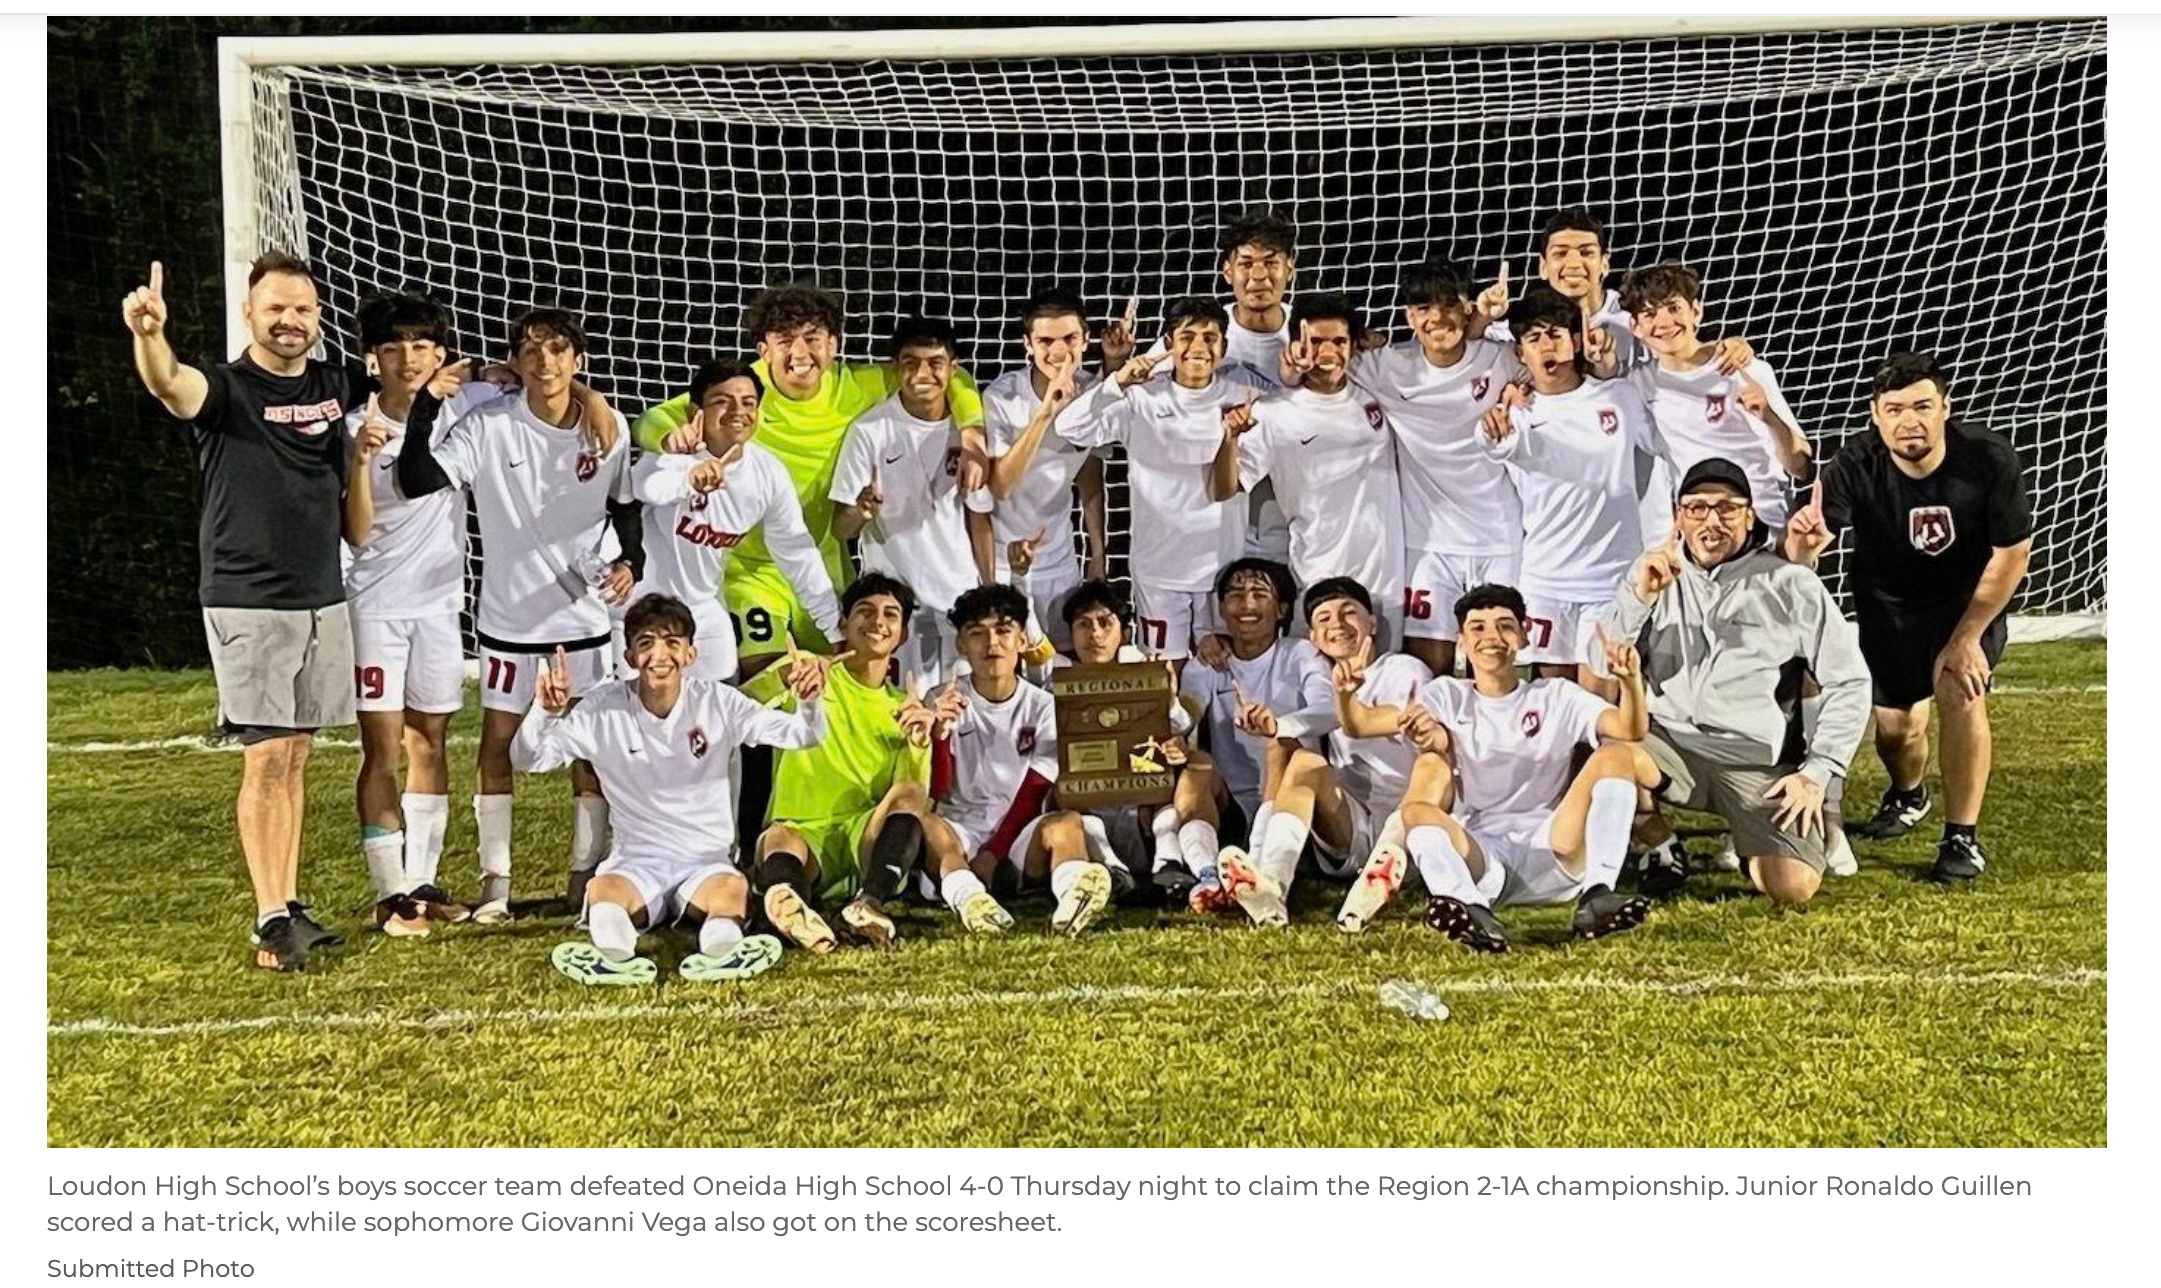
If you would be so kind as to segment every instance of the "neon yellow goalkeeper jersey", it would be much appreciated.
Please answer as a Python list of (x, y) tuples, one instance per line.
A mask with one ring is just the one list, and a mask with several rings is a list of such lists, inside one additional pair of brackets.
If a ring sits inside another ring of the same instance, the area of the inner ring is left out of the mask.
[[(803, 400), (788, 399), (772, 385), (766, 362), (761, 358), (752, 365), (765, 389), (755, 441), (777, 455), (794, 481), (807, 527), (825, 559), (837, 590), (852, 581), (841, 543), (831, 532), (833, 505), (828, 495), (842, 440), (854, 418), (888, 398), (899, 385), (893, 364), (837, 363), (827, 369), (814, 396)], [(687, 393), (645, 411), (633, 431), (637, 444), (646, 451), (658, 451), (667, 434), (687, 423), (691, 412)], [(956, 426), (966, 428), (983, 425), (982, 401), (974, 382), (964, 373), (955, 371), (948, 395)], [(730, 552), (730, 559), (768, 563), (772, 560), (762, 529), (754, 531)]]
[(830, 669), (823, 701), (828, 722), (825, 737), (812, 748), (779, 752), (769, 816), (776, 821), (848, 820), (873, 810), (897, 781), (929, 782), (929, 749), (911, 746), (893, 716), (906, 703), (906, 695), (893, 685), (867, 686), (856, 680), (844, 665)]

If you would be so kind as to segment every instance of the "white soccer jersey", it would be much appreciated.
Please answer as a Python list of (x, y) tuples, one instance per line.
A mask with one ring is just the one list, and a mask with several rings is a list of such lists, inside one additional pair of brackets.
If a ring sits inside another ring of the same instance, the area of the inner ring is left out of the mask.
[(619, 414), (614, 445), (603, 457), (590, 451), (580, 430), (555, 428), (534, 416), (524, 395), (498, 399), (461, 417), (433, 446), (434, 456), (453, 484), (470, 488), (479, 518), (484, 555), (477, 619), (480, 634), (506, 644), (539, 647), (607, 636), (610, 626), (609, 609), (590, 581), (604, 565), (602, 551), (608, 533), (607, 502), (630, 500), (631, 437)]
[(752, 529), (761, 529), (775, 560), (821, 631), (837, 639), (838, 603), (824, 561), (809, 534), (791, 475), (773, 452), (753, 441), (744, 444), (741, 458), (727, 470), (723, 488), (702, 495), (689, 485), (692, 468), (713, 457), (702, 447), (694, 454), (647, 454), (634, 472), (634, 491), (642, 505), (646, 572), (640, 590), (674, 595), (702, 615), (721, 610), (726, 556)]
[[(392, 435), (378, 453), (364, 480), (350, 480), (348, 486), (367, 485), (373, 503), (373, 521), (366, 546), (351, 552), (344, 572), (347, 601), (356, 620), (405, 620), (458, 613), (464, 604), (465, 494), (453, 486), (408, 501), (397, 488), (395, 465), (405, 439), (406, 424), (383, 414)], [(482, 381), (469, 383), (445, 402), (435, 421), (436, 434), (468, 412), (501, 397), (495, 385)], [(348, 445), (356, 438), (365, 419), (365, 408), (348, 413), (345, 423)]]
[(1246, 498), (1213, 503), (1207, 492), (1211, 466), (1223, 441), (1222, 408), (1265, 394), (1265, 389), (1241, 368), (1225, 366), (1207, 387), (1193, 391), (1179, 385), (1164, 371), (1124, 391), (1115, 379), (1102, 382), (1056, 423), (1054, 430), (1083, 448), (1118, 443), (1127, 451), (1132, 532), (1129, 560), (1136, 581), (1170, 591), (1210, 592), (1218, 569), (1243, 554), (1246, 522)]
[(1799, 422), (1779, 388), (1771, 368), (1758, 358), (1736, 375), (1721, 374), (1716, 358), (1693, 368), (1675, 371), (1651, 362), (1640, 363), (1630, 371), (1635, 385), (1648, 403), (1669, 456), (1673, 485), (1677, 486), (1688, 470), (1702, 460), (1719, 456), (1740, 465), (1748, 477), (1757, 516), (1774, 529), (1782, 528), (1788, 518), (1788, 477), (1779, 460), (1770, 426), (1742, 408), (1738, 395), (1743, 375), (1762, 387), (1771, 410), (1788, 425), (1799, 430)]
[(1226, 786), (1250, 811), (1257, 801), (1268, 740), (1235, 729), (1239, 692), (1249, 701), (1260, 703), (1276, 716), (1278, 738), (1293, 738), (1317, 751), (1325, 745), (1325, 737), (1337, 728), (1330, 663), (1308, 640), (1280, 639), (1254, 659), (1231, 658), (1226, 672), (1219, 672), (1195, 660), (1188, 662), (1181, 676), (1181, 693), (1194, 699), (1202, 708), (1202, 719), (1209, 731), (1211, 755)]
[(864, 528), (857, 544), (864, 569), (890, 574), (908, 583), (922, 606), (941, 617), (961, 595), (981, 582), (968, 532), (966, 513), (988, 511), (992, 503), (986, 488), (964, 498), (959, 488), (960, 435), (950, 420), (927, 422), (910, 416), (897, 393), (859, 416), (849, 428), (838, 458), (828, 497), (839, 506), (851, 506), (875, 475), (884, 502), (877, 518)]
[(1354, 578), (1383, 606), (1401, 600), (1404, 540), (1392, 433), (1377, 397), (1353, 383), (1331, 395), (1297, 387), (1272, 396), (1255, 405), (1255, 425), (1238, 440), (1241, 481), (1250, 491), (1264, 478), (1273, 480), (1278, 501), (1290, 523), (1291, 565), (1301, 586), (1339, 575)]
[(1005, 701), (994, 703), (977, 692), (971, 676), (958, 680), (968, 705), (956, 721), (950, 737), (933, 750), (943, 772), (936, 775), (947, 789), (938, 812), (966, 828), (976, 840), (987, 842), (1007, 815), (1031, 773), (1053, 784), (1058, 776), (1057, 732), (1053, 699), (1048, 691), (1023, 679)]
[[(1064, 438), (1054, 428), (1046, 433), (1019, 488), (992, 509), (998, 576), (1010, 578), (1007, 544), (1034, 536), (1039, 527), (1045, 530), (1031, 574), (1073, 580), (1080, 574), (1073, 522), (1075, 480), (1092, 453)], [(1038, 410), (1041, 400), (1034, 387), (1032, 366), (1002, 374), (983, 390), (986, 433), (991, 453), (999, 457), (1010, 451)], [(1085, 377), (1076, 386), (1076, 399), (1085, 395), (1095, 382)], [(1073, 417), (1074, 407), (1069, 403), (1060, 418)]]
[(526, 716), (512, 745), (513, 761), (525, 772), (546, 772), (582, 759), (593, 766), (609, 803), (615, 856), (673, 861), (723, 861), (737, 844), (730, 760), (740, 745), (798, 749), (814, 746), (824, 735), (826, 724), (822, 700), (791, 713), (766, 709), (734, 688), (710, 679), (686, 678), (674, 708), (665, 718), (652, 715), (639, 699), (636, 681), (608, 681), (562, 716), (551, 716), (536, 701)]
[(1406, 550), (1459, 555), (1507, 555), (1519, 551), (1522, 541), (1522, 508), (1511, 477), (1482, 448), (1481, 418), (1500, 401), (1505, 386), (1523, 373), (1511, 346), (1494, 340), (1469, 339), (1460, 360), (1446, 368), (1433, 366), (1415, 340), (1361, 354), (1354, 360), (1353, 381), (1377, 395), (1395, 434)]
[(1520, 590), (1531, 596), (1582, 603), (1604, 602), (1654, 534), (1645, 534), (1642, 506), (1661, 447), (1647, 409), (1630, 381), (1588, 379), (1566, 394), (1535, 394), (1530, 405), (1510, 411), (1514, 432), (1497, 444), (1481, 437), (1486, 452), (1506, 463), (1522, 501), (1525, 533)]
[(1449, 734), (1455, 778), (1455, 816), (1468, 827), (1481, 818), (1539, 816), (1552, 812), (1564, 796), (1573, 777), (1575, 748), (1599, 744), (1598, 721), (1609, 705), (1571, 681), (1546, 679), (1521, 682), (1505, 696), (1482, 696), (1470, 680), (1438, 676), (1418, 688), (1417, 700), (1434, 713)]
[[(1345, 793), (1360, 801), (1375, 818), (1383, 818), (1399, 804), (1407, 788), (1417, 750), (1399, 735), (1353, 739), (1339, 727), (1328, 734), (1328, 758), (1336, 768), (1338, 782)], [(1430, 670), (1418, 659), (1401, 653), (1382, 656), (1370, 664), (1355, 698), (1366, 705), (1408, 707), (1415, 699), (1420, 686), (1432, 678)]]

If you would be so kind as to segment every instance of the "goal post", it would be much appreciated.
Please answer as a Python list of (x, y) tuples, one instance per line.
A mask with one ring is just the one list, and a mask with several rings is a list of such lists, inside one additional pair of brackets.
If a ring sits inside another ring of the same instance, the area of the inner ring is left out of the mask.
[[(354, 306), (374, 290), (422, 288), (450, 306), (464, 350), (493, 350), (509, 317), (531, 304), (562, 303), (587, 317), (595, 378), (629, 414), (673, 394), (702, 353), (742, 347), (742, 306), (768, 280), (811, 277), (840, 293), (849, 315), (842, 356), (863, 360), (904, 310), (948, 313), (970, 369), (985, 379), (1021, 360), (1007, 320), (1025, 294), (1051, 282), (1079, 289), (1100, 315), (1137, 292), (1146, 317), (1188, 292), (1221, 295), (1214, 227), (1228, 210), (1269, 204), (1299, 225), (1298, 290), (1338, 290), (1404, 336), (1393, 287), (1402, 266), (1441, 250), (1487, 277), (1503, 259), (1525, 279), (1541, 212), (1580, 203), (1608, 218), (1615, 272), (1673, 255), (1704, 273), (1708, 331), (1747, 336), (1772, 365), (1821, 455), (1866, 426), (1866, 371), (1894, 346), (1931, 348), (1946, 362), (1961, 416), (2011, 438), (2025, 459), (2036, 518), (2033, 565), (2014, 627), (2025, 637), (2105, 632), (2107, 557), (2105, 358), (2105, 20), (1612, 18), (1381, 19), (836, 32), (234, 39), (220, 41), (229, 351), (246, 343), (238, 312), (248, 261), (269, 247), (308, 255), (322, 274), (328, 347), (350, 355)], [(1113, 466), (1113, 556), (1123, 552)]]

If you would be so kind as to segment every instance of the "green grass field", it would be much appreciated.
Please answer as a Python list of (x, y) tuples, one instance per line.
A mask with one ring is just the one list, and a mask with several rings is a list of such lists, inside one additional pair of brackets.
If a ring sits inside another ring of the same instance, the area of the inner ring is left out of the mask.
[[(2106, 1144), (2106, 646), (2061, 644), (2014, 649), (1998, 677), (1997, 774), (1984, 829), (1994, 864), (1980, 889), (1949, 893), (1924, 883), (1935, 826), (1891, 846), (1860, 845), (1862, 869), (1802, 913), (1776, 914), (1729, 876), (1702, 876), (1635, 934), (1591, 945), (1567, 940), (1565, 909), (1510, 912), (1519, 950), (1504, 958), (1472, 958), (1416, 923), (1411, 900), (1356, 940), (1332, 928), (1335, 887), (1302, 886), (1289, 933), (1135, 911), (1074, 942), (1046, 935), (1047, 905), (1020, 905), (1023, 930), (999, 942), (966, 939), (949, 918), (911, 911), (896, 952), (797, 956), (749, 986), (582, 990), (553, 974), (546, 955), (571, 924), (551, 908), (499, 929), (451, 928), (416, 942), (361, 932), (369, 900), (350, 805), (357, 750), (324, 745), (313, 760), (303, 886), (352, 944), (296, 978), (247, 967), (248, 896), (231, 823), (239, 757), (190, 748), (92, 749), (201, 734), (214, 708), (208, 673), (71, 673), (49, 677), (48, 1136), (53, 1145), (1412, 1145), (2098, 1146)], [(522, 894), (539, 902), (562, 890), (569, 810), (563, 786), (522, 783), (517, 846)], [(1394, 977), (1428, 985), (1455, 1010), (1447, 1023), (1418, 1022), (1380, 1007), (1376, 986)], [(472, 887), (473, 836), (459, 808), (443, 870), (454, 889)], [(1883, 775), (1864, 750), (1847, 797), (1855, 814), (1876, 798)], [(470, 742), (458, 746), (453, 795), (470, 794)]]

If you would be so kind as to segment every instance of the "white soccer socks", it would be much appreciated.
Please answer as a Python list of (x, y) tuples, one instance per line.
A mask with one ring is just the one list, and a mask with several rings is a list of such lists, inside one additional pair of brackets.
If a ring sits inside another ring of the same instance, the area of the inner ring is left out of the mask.
[(499, 795), (475, 795), (473, 805), (477, 836), (479, 864), (483, 879), (496, 878), (508, 879), (511, 874), (511, 849), (513, 797), (506, 793)]
[(1288, 813), (1269, 811), (1265, 831), (1257, 833), (1260, 839), (1258, 865), (1260, 872), (1274, 882), (1285, 896), (1295, 880), (1298, 863), (1308, 840), (1310, 828), (1307, 823)]
[(1583, 882), (1585, 888), (1602, 885), (1610, 889), (1617, 883), (1627, 852), (1636, 801), (1636, 785), (1628, 779), (1608, 778), (1592, 784), (1585, 824), (1585, 868)]
[(1479, 891), (1463, 854), (1459, 852), (1447, 832), (1442, 827), (1429, 825), (1410, 828), (1407, 838), (1409, 852), (1430, 895), (1454, 899), (1463, 904), (1485, 906), (1488, 901)]
[(446, 838), (450, 807), (449, 796), (408, 792), (401, 795), (401, 810), (405, 823), (405, 849), (403, 860), (405, 878), (412, 887), (437, 883), (440, 859)]
[(609, 805), (602, 796), (574, 796), (573, 833), (568, 865), (573, 872), (591, 871), (600, 864), (606, 853), (609, 822)]
[(402, 831), (378, 831), (364, 827), (362, 842), (364, 857), (377, 902), (404, 893), (409, 887), (404, 866), (406, 846), (406, 833)]
[(1178, 848), (1185, 867), (1197, 878), (1216, 869), (1221, 848), (1220, 838), (1216, 826), (1204, 820), (1195, 819), (1182, 824), (1177, 831)]
[(958, 911), (966, 900), (975, 894), (985, 892), (985, 887), (972, 871), (965, 867), (961, 867), (941, 878), (939, 883), (941, 895), (949, 908)]
[(1181, 855), (1179, 838), (1180, 826), (1175, 808), (1171, 806), (1163, 806), (1150, 819), (1150, 828), (1153, 840), (1153, 853), (1154, 865), (1159, 868), (1166, 864), (1185, 865)]
[(615, 903), (599, 903), (590, 907), (587, 912), (589, 932), (594, 947), (611, 961), (624, 962), (636, 956), (638, 933), (629, 911)]
[(708, 956), (720, 956), (745, 936), (740, 920), (720, 916), (708, 916), (700, 926), (699, 935), (699, 952)]

